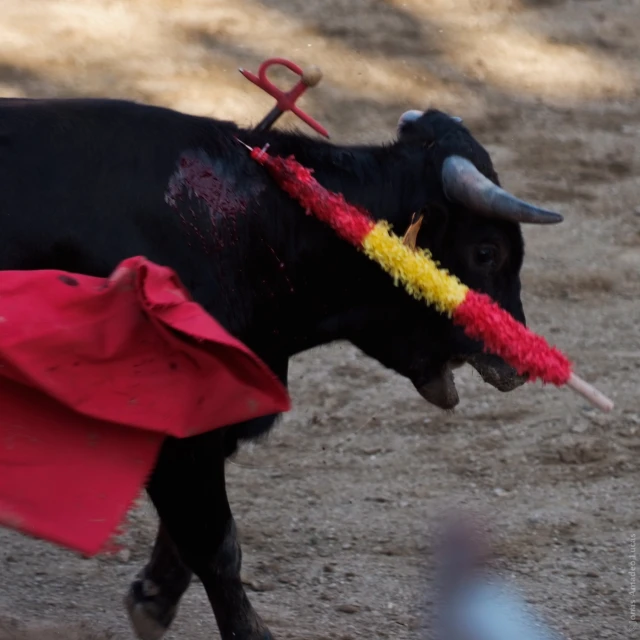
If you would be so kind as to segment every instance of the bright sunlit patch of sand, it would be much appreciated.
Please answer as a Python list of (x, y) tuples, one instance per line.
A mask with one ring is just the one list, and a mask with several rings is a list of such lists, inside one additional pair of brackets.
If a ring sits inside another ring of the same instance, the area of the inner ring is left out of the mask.
[[(261, 116), (272, 101), (241, 77), (236, 68), (243, 65), (255, 69), (263, 58), (277, 55), (289, 57), (302, 65), (321, 63), (324, 73), (323, 87), (330, 92), (332, 86), (348, 92), (356, 99), (391, 100), (419, 107), (435, 100), (443, 107), (460, 104), (462, 99), (427, 69), (373, 55), (359, 55), (338, 42), (328, 42), (321, 36), (292, 18), (248, 0), (230, 2), (179, 2), (143, 0), (96, 2), (89, 0), (29, 0), (38, 3), (41, 19), (34, 29), (33, 4), (23, 12), (18, 2), (3, 17), (0, 34), (3, 44), (0, 54), (0, 66), (15, 67), (15, 74), (32, 74), (40, 79), (37, 95), (103, 95), (153, 101), (180, 109), (248, 122)], [(18, 93), (7, 80), (0, 77), (0, 87), (5, 95)]]
[[(504, 12), (488, 13), (482, 21), (475, 12), (467, 11), (471, 0), (434, 0), (430, 3), (419, 0), (390, 0), (395, 6), (437, 26), (446, 45), (446, 56), (465, 75), (478, 81), (490, 83), (500, 89), (534, 95), (548, 99), (587, 99), (613, 95), (628, 97), (639, 79), (630, 77), (629, 72), (616, 61), (600, 52), (596, 53), (574, 45), (551, 42), (544, 34), (538, 33), (526, 18), (519, 0), (495, 0), (491, 5), (504, 4)], [(476, 9), (479, 2), (472, 2)]]
[[(359, 100), (419, 109), (432, 104), (446, 110), (473, 114), (485, 99), (469, 80), (491, 84), (499, 90), (552, 99), (594, 97), (605, 94), (622, 95), (633, 85), (622, 70), (607, 59), (570, 46), (547, 42), (541, 35), (527, 32), (507, 13), (488, 12), (486, 19), (470, 18), (464, 7), (472, 0), (395, 1), (396, 8), (433, 30), (435, 24), (440, 55), (422, 59), (418, 52), (403, 58), (386, 57), (382, 51), (357, 52), (338, 38), (327, 38), (292, 14), (266, 7), (256, 0), (101, 0), (3, 0), (3, 19), (0, 24), (0, 92), (4, 95), (56, 96), (83, 95), (122, 97), (157, 103), (193, 113), (212, 115), (248, 124), (259, 119), (272, 104), (272, 99), (250, 85), (236, 70), (241, 65), (256, 70), (260, 61), (271, 56), (287, 56), (302, 65), (321, 64), (325, 80), (311, 98), (321, 104), (323, 95), (329, 102), (336, 92), (357, 104)], [(493, 0), (516, 8), (517, 0)], [(34, 23), (34, 5), (39, 19)]]

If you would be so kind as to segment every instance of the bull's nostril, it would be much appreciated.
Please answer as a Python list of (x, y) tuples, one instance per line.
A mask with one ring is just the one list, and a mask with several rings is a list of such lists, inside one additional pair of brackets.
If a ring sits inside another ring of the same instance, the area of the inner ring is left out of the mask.
[(483, 380), (498, 390), (505, 392), (511, 391), (522, 385), (526, 381), (526, 377), (517, 374), (515, 370), (498, 357), (488, 354), (477, 354), (468, 359), (469, 364), (479, 373)]

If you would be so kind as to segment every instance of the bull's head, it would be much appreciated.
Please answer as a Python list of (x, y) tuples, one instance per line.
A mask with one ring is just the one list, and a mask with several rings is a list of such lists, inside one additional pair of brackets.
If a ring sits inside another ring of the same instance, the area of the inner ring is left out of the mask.
[[(407, 178), (422, 185), (411, 184), (408, 189), (420, 199), (410, 207), (423, 215), (423, 224), (416, 236), (418, 246), (430, 249), (436, 260), (470, 287), (488, 294), (519, 321), (526, 323), (520, 296), (520, 271), (525, 250), (519, 224), (551, 224), (561, 222), (562, 216), (518, 199), (501, 188), (488, 153), (457, 120), (437, 111), (421, 112), (409, 111), (399, 119), (397, 149), (413, 163), (421, 164), (421, 171)], [(483, 345), (469, 339), (450, 321), (397, 289), (382, 300), (375, 316), (379, 322), (375, 332), (361, 332), (352, 340), (355, 344), (384, 364), (409, 377), (421, 395), (431, 403), (443, 409), (453, 408), (459, 401), (452, 370), (466, 363), (470, 364), (487, 383), (502, 391), (511, 391), (526, 381), (501, 359), (483, 352)], [(398, 234), (411, 223), (404, 209), (392, 222)]]

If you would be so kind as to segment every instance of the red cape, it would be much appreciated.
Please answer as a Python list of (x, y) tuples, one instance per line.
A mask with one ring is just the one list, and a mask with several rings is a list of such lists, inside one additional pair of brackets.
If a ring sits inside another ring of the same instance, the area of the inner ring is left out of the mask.
[(136, 256), (123, 262), (108, 280), (51, 270), (0, 272), (0, 523), (90, 555), (100, 552), (115, 532), (151, 472), (165, 435), (186, 437), (259, 416), (287, 411), (291, 405), (285, 388), (255, 354), (229, 334), (190, 297), (173, 271)]

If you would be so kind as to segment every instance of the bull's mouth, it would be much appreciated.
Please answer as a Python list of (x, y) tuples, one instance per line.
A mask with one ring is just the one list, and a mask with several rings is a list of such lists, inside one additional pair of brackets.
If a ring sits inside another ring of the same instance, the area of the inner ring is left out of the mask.
[(526, 381), (526, 377), (518, 375), (516, 371), (499, 358), (493, 355), (481, 353), (462, 358), (455, 358), (448, 361), (442, 368), (439, 373), (420, 385), (415, 386), (422, 397), (435, 406), (444, 410), (451, 410), (459, 404), (459, 395), (455, 385), (454, 370), (468, 363), (479, 373), (483, 380), (498, 390), (504, 392), (511, 391), (522, 385)]

